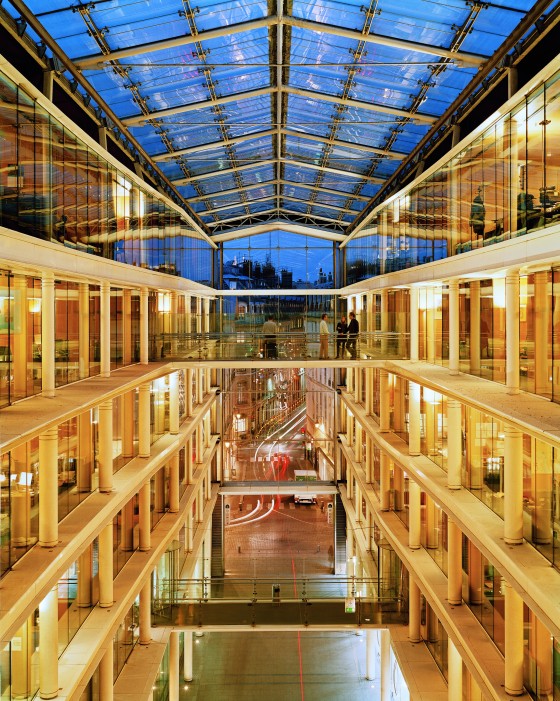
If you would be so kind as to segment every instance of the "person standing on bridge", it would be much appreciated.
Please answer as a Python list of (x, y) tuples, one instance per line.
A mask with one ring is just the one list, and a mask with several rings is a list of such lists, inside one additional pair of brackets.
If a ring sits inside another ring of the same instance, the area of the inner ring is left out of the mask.
[(336, 339), (336, 358), (344, 358), (346, 351), (347, 336), (348, 330), (348, 325), (346, 321), (346, 317), (342, 315), (340, 320), (337, 324), (336, 331), (337, 334)]
[(356, 318), (355, 312), (351, 311), (349, 314), (350, 321), (348, 325), (348, 335), (347, 348), (350, 353), (352, 358), (355, 359), (357, 358), (357, 343), (359, 332), (359, 323)]
[(327, 320), (328, 316), (325, 312), (321, 318), (319, 330), (320, 342), (320, 351), (319, 355), (320, 359), (328, 359), (328, 348), (329, 330)]
[(264, 343), (264, 358), (277, 358), (277, 333), (278, 329), (272, 315), (270, 315), (263, 325)]

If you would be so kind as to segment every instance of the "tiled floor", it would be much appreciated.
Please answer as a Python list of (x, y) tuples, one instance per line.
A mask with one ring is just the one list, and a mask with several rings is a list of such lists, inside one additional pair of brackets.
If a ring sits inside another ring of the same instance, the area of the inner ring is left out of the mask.
[(252, 632), (244, 633), (205, 633), (202, 637), (194, 638), (194, 681), (183, 683), (180, 688), (180, 701), (362, 701), (379, 699), (379, 683), (365, 680), (365, 633), (359, 636), (349, 632), (325, 633), (311, 632), (289, 633)]

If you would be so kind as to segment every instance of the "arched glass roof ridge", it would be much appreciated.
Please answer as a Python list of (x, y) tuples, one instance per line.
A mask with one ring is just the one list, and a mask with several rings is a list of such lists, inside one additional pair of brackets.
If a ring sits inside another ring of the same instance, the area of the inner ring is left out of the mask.
[[(74, 5), (62, 0), (27, 0), (26, 5), (92, 86), (92, 94), (101, 97), (204, 224), (216, 234), (275, 221), (338, 234), (351, 227), (368, 203), (429, 133), (434, 123), (452, 106), (490, 56), (502, 45), (536, 3), (529, 0), (489, 3), (448, 0), (326, 0), (229, 0), (217, 3), (212, 0), (160, 0), (155, 4), (130, 0), (98, 0)], [(18, 17), (17, 1), (5, 0), (3, 6)]]

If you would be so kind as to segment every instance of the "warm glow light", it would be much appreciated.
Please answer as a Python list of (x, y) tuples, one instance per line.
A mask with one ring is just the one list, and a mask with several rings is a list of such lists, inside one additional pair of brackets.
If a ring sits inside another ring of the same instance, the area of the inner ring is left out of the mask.
[(425, 401), (431, 404), (439, 404), (439, 399), (440, 395), (428, 388), (423, 388), (423, 397)]
[(505, 309), (506, 304), (505, 285), (505, 279), (493, 279), (493, 301), (494, 307), (499, 308)]
[(162, 312), (166, 313), (170, 312), (170, 297), (168, 294), (159, 292), (158, 295), (158, 312)]
[(41, 299), (37, 298), (31, 298), (28, 300), (28, 304), (29, 312), (33, 314), (36, 313), (40, 313), (41, 311)]

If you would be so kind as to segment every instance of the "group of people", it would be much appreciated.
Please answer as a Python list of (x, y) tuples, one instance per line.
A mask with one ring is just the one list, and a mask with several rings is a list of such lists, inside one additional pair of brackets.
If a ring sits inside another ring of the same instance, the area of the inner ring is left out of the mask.
[[(359, 332), (359, 323), (354, 312), (352, 310), (349, 314), (349, 322), (347, 323), (346, 318), (343, 314), (340, 320), (337, 324), (336, 331), (336, 358), (346, 358), (346, 350), (350, 353), (351, 358), (357, 358), (357, 343)], [(263, 354), (265, 358), (278, 358), (277, 337), (278, 328), (271, 314), (265, 322), (262, 329), (263, 335)], [(321, 318), (319, 330), (320, 344), (319, 358), (328, 360), (329, 354), (328, 348), (329, 342), (328, 314), (324, 313)]]
[[(340, 320), (337, 324), (336, 331), (336, 358), (345, 358), (347, 350), (352, 358), (357, 358), (357, 342), (359, 331), (359, 324), (355, 314), (352, 310), (349, 314), (349, 323), (346, 322), (346, 318), (343, 314)], [(327, 321), (328, 315), (323, 313), (320, 326), (320, 358), (328, 358), (328, 339), (329, 333)]]
[(357, 341), (359, 333), (359, 323), (354, 312), (352, 310), (349, 314), (349, 323), (346, 322), (346, 318), (343, 314), (340, 320), (337, 324), (336, 331), (336, 358), (345, 358), (347, 350), (352, 358), (357, 358)]

